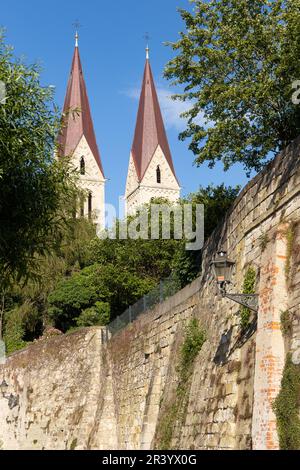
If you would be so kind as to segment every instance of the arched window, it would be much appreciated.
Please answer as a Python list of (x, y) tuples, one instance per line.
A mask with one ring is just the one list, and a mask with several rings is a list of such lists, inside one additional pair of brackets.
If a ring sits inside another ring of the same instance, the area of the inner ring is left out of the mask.
[(85, 175), (85, 161), (83, 156), (82, 155), (80, 162), (80, 173), (81, 175)]
[(156, 173), (156, 179), (157, 183), (161, 183), (161, 171), (159, 166), (157, 166)]
[(91, 219), (92, 215), (92, 193), (89, 193), (88, 200), (88, 218)]

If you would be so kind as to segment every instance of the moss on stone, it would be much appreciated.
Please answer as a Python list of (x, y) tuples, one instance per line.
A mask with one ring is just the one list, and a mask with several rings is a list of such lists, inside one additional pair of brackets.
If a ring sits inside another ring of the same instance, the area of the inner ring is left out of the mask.
[(74, 438), (71, 443), (70, 448), (70, 450), (75, 450), (75, 449), (77, 445), (77, 438)]

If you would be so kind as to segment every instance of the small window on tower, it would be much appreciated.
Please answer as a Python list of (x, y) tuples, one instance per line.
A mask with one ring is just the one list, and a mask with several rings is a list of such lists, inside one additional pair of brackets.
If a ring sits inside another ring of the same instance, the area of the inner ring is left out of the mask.
[(92, 217), (92, 193), (89, 193), (88, 200), (88, 218), (91, 219)]
[(156, 177), (157, 183), (159, 183), (160, 185), (161, 181), (161, 171), (159, 166), (157, 166), (156, 173)]
[(83, 156), (82, 155), (80, 162), (80, 173), (81, 175), (85, 175), (85, 160)]

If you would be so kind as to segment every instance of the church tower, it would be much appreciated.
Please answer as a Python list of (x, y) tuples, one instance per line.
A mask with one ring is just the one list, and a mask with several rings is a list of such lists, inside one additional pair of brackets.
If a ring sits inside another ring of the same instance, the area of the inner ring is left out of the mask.
[(150, 202), (151, 198), (156, 198), (161, 197), (176, 203), (180, 196), (180, 187), (176, 175), (165, 129), (155, 86), (149, 59), (149, 49), (147, 46), (146, 53), (146, 62), (145, 67), (134, 138), (130, 158), (126, 186), (125, 196), (127, 213), (132, 214), (137, 208), (146, 203)]
[(63, 109), (64, 117), (64, 126), (58, 141), (58, 156), (71, 156), (71, 161), (79, 173), (80, 187), (88, 192), (87, 198), (78, 204), (78, 216), (84, 217), (88, 217), (94, 221), (99, 227), (103, 227), (105, 196), (105, 179), (101, 159), (96, 140), (86, 87), (79, 53), (78, 40), (78, 33), (76, 33), (75, 48), (67, 90)]

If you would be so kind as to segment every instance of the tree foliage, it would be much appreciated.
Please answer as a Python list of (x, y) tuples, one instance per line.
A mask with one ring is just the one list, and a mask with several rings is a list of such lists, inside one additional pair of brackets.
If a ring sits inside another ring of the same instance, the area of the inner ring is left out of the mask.
[(240, 191), (240, 186), (234, 186), (236, 187), (229, 186), (227, 187), (223, 184), (216, 186), (211, 184), (206, 187), (200, 186), (198, 191), (190, 194), (185, 198), (183, 199), (183, 203), (199, 204), (203, 204), (204, 208), (204, 215), (205, 227), (204, 225), (205, 240), (209, 237), (217, 226), (221, 223), (230, 207), (232, 206)]
[[(98, 301), (104, 302), (110, 305), (111, 319), (122, 313), (126, 308), (152, 289), (158, 281), (161, 274), (167, 273), (164, 263), (155, 263), (153, 253), (154, 245), (150, 241), (144, 247), (141, 240), (135, 240), (135, 250), (131, 240), (100, 240), (96, 237), (90, 244), (90, 265), (70, 277), (62, 279), (48, 297), (50, 308), (50, 316), (56, 327), (64, 331), (75, 325), (84, 310), (89, 309), (94, 309)], [(169, 259), (166, 251), (165, 258)], [(137, 255), (140, 246), (141, 252)], [(158, 271), (161, 264), (162, 270)]]
[[(204, 208), (204, 239), (207, 240), (217, 226), (221, 223), (227, 212), (233, 204), (240, 190), (240, 186), (232, 187), (227, 187), (223, 184), (218, 186), (210, 185), (205, 188), (201, 186), (198, 191), (190, 194), (182, 200), (182, 203), (203, 204)], [(202, 254), (201, 250), (197, 251), (186, 251), (184, 242), (179, 245), (172, 262), (172, 268), (176, 273), (181, 283), (182, 287), (195, 279), (199, 274), (201, 268)]]
[(46, 255), (40, 258), (38, 265), (38, 276), (33, 278), (28, 279), (26, 283), (20, 283), (16, 280), (6, 292), (4, 296), (4, 337), (8, 350), (11, 351), (23, 346), (25, 341), (31, 341), (42, 335), (44, 329), (48, 327), (51, 323), (49, 312), (48, 296), (62, 279), (70, 277), (72, 274), (77, 273), (88, 265), (88, 246), (91, 240), (95, 235), (95, 228), (90, 222), (84, 219), (77, 219), (75, 220), (70, 220), (66, 228), (63, 232), (59, 244)]
[(108, 303), (97, 301), (94, 306), (82, 311), (80, 315), (76, 321), (77, 326), (82, 327), (93, 326), (97, 325), (102, 326), (108, 324), (110, 320), (110, 307)]
[(40, 86), (39, 69), (36, 65), (28, 66), (13, 57), (12, 49), (6, 46), (0, 33), (0, 79), (6, 86), (6, 98), (4, 103), (0, 104), (0, 267), (0, 287), (2, 292), (13, 278), (21, 280), (35, 273), (38, 260), (48, 252), (57, 242), (69, 219), (76, 190), (74, 176), (66, 160), (58, 161), (53, 159), (55, 143), (60, 124), (56, 110), (52, 106), (53, 90)]
[(75, 273), (72, 277), (61, 280), (56, 288), (49, 296), (48, 300), (51, 307), (49, 310), (50, 318), (54, 320), (56, 327), (64, 331), (73, 326), (73, 323), (83, 310), (95, 304), (99, 297), (99, 291), (96, 286), (92, 281), (93, 270), (92, 267), (84, 268), (80, 273)]
[(242, 162), (248, 174), (251, 169), (259, 170), (268, 158), (271, 152), (278, 152), (300, 134), (300, 108), (292, 103), (292, 82), (300, 78), (300, 0), (192, 0), (193, 11), (179, 10), (186, 28), (180, 35), (180, 39), (171, 45), (177, 55), (167, 64), (165, 75), (175, 83), (184, 86), (183, 93), (179, 93), (176, 98), (191, 103), (191, 108), (186, 114), (188, 121), (187, 129), (180, 135), (180, 139), (191, 138), (190, 147), (196, 157), (196, 163), (200, 164), (207, 161), (212, 168), (219, 159), (227, 170), (235, 162)]

